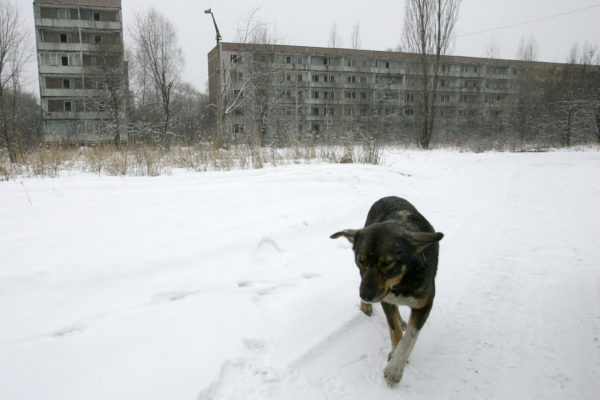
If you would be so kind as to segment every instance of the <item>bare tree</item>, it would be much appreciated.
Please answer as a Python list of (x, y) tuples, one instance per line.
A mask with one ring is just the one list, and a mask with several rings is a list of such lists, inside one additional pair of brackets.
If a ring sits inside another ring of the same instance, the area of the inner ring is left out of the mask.
[(337, 27), (337, 23), (333, 23), (330, 28), (328, 47), (333, 48), (337, 48), (342, 47), (341, 41), (339, 37), (338, 36)]
[(360, 25), (358, 21), (353, 25), (353, 26), (351, 34), (351, 47), (354, 49), (360, 49), (361, 47), (360, 32)]
[(0, 112), (1, 116), (0, 123), (0, 133), (3, 143), (7, 150), (11, 162), (16, 162), (19, 149), (19, 127), (17, 123), (19, 114), (20, 84), (21, 72), (31, 56), (28, 46), (29, 42), (29, 32), (25, 29), (26, 25), (19, 15), (16, 5), (10, 0), (0, 0)]
[(236, 42), (247, 44), (282, 44), (282, 38), (278, 31), (275, 23), (261, 19), (259, 15), (261, 9), (259, 8), (253, 8), (249, 13), (238, 20), (237, 29), (236, 27), (237, 35)]
[(425, 149), (429, 148), (434, 126), (436, 112), (437, 90), (441, 56), (447, 53), (451, 47), (454, 29), (461, 0), (407, 0), (406, 4), (403, 36), (404, 42), (404, 48), (408, 51), (419, 54), (420, 68), (421, 91), (417, 128), (417, 141), (419, 146)]
[(104, 122), (106, 126), (106, 131), (114, 140), (115, 145), (119, 148), (122, 138), (122, 134), (126, 128), (126, 119), (127, 103), (129, 98), (128, 77), (127, 65), (120, 50), (120, 48), (103, 43), (98, 47), (98, 51), (91, 60), (95, 61), (90, 65), (86, 65), (87, 75), (89, 78), (86, 82), (91, 83), (96, 91), (94, 96), (90, 101), (95, 103), (96, 108), (101, 111), (107, 113), (108, 117)]
[(501, 49), (500, 45), (497, 40), (493, 37), (487, 42), (487, 43), (485, 47), (485, 57), (495, 59), (500, 58), (501, 54)]
[(528, 38), (523, 37), (520, 39), (519, 46), (517, 50), (516, 58), (519, 60), (528, 61), (536, 61), (538, 56), (539, 46), (537, 41), (534, 35), (532, 35)]
[(179, 81), (180, 74), (184, 64), (184, 59), (182, 51), (178, 44), (175, 28), (166, 18), (163, 14), (152, 8), (145, 12), (137, 15), (130, 31), (136, 46), (135, 54), (137, 59), (138, 68), (143, 71), (137, 71), (144, 76), (144, 82), (149, 83), (151, 87), (158, 95), (160, 102), (160, 133), (164, 145), (169, 147), (171, 131), (169, 131), (172, 114), (171, 106), (173, 99), (173, 88)]
[(232, 55), (230, 60), (221, 60), (224, 72), (222, 90), (224, 125), (228, 125), (233, 137), (231, 141), (244, 141), (262, 145), (271, 137), (280, 137), (280, 130), (284, 124), (281, 122), (290, 119), (281, 115), (284, 111), (284, 103), (288, 96), (288, 92), (281, 88), (281, 83), (285, 80), (285, 76), (282, 72), (281, 60), (276, 60), (267, 45), (283, 42), (275, 24), (262, 20), (259, 16), (259, 9), (253, 9), (248, 15), (238, 21), (237, 34), (237, 42), (242, 44), (244, 55)]

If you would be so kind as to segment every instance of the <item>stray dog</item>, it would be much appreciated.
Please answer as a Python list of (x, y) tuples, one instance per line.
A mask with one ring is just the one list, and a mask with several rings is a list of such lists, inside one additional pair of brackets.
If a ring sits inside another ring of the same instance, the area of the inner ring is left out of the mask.
[[(388, 322), (392, 348), (384, 373), (385, 379), (391, 387), (401, 380), (405, 366), (419, 334), (429, 315), (435, 294), (435, 285), (434, 280), (437, 270), (439, 247), (438, 243), (445, 235), (436, 232), (430, 223), (407, 201), (398, 197), (385, 197), (374, 203), (370, 209), (363, 229), (352, 229), (341, 231), (331, 235), (332, 240), (343, 236), (351, 242), (361, 277), (360, 291), (361, 309), (365, 314), (370, 315), (372, 311), (372, 303), (380, 302)], [(411, 307), (411, 312), (408, 325), (402, 320), (397, 305), (405, 305)]]

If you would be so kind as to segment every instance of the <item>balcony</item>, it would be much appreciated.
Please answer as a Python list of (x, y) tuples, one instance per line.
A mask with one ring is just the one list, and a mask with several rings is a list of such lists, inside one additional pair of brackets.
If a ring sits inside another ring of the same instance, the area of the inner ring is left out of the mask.
[(51, 120), (95, 120), (105, 118), (109, 118), (109, 113), (105, 112), (44, 112), (44, 119)]
[(81, 66), (60, 66), (40, 65), (39, 70), (40, 74), (44, 75), (47, 74), (70, 75), (78, 75), (84, 73), (85, 67)]
[[(93, 52), (98, 50), (98, 44), (86, 43), (73, 43), (51, 42), (38, 42), (38, 51), (70, 52), (76, 52), (80, 51), (89, 52)], [(108, 47), (107, 50), (118, 50), (122, 47), (119, 45), (105, 45), (105, 48)]]
[(96, 21), (88, 20), (66, 19), (61, 19), (41, 18), (37, 20), (37, 27), (46, 28), (79, 29), (77, 28), (96, 30), (113, 30), (120, 31), (122, 27), (121, 23), (117, 21)]
[(103, 93), (102, 91), (94, 89), (55, 89), (41, 88), (41, 97), (60, 97), (64, 98), (81, 97), (92, 97), (97, 96)]

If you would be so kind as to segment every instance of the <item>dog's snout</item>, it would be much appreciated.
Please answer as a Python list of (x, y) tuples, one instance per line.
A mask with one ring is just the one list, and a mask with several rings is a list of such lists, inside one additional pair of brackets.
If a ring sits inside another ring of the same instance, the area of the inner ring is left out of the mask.
[(361, 299), (367, 302), (369, 302), (373, 301), (376, 297), (376, 291), (374, 288), (367, 285), (361, 285), (360, 290), (360, 295)]

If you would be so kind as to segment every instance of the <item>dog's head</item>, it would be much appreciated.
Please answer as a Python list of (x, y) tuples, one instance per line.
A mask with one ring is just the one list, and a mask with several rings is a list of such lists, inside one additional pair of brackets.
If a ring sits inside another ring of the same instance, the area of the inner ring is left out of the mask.
[(422, 251), (443, 238), (443, 233), (415, 232), (404, 232), (396, 222), (385, 222), (370, 225), (362, 229), (340, 231), (330, 236), (334, 239), (342, 237), (347, 238), (353, 245), (355, 256), (355, 262), (359, 269), (361, 277), (360, 296), (363, 301), (370, 303), (379, 302), (388, 294), (392, 287), (398, 285), (411, 268), (417, 268), (421, 265), (419, 258)]

